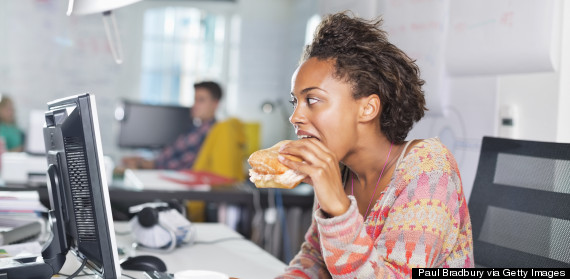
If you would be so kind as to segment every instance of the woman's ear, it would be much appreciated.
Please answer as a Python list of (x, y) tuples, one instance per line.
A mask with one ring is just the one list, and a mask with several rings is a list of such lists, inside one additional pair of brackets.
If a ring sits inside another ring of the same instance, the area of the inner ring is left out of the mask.
[(380, 114), (381, 110), (381, 104), (379, 96), (375, 94), (371, 94), (370, 96), (364, 97), (359, 101), (361, 101), (359, 118), (360, 121), (365, 122), (371, 121), (375, 119)]

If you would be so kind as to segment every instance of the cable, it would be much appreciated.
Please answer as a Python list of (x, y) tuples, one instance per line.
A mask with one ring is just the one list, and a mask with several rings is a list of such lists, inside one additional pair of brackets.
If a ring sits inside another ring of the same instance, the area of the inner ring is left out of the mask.
[(264, 226), (263, 215), (264, 215), (260, 200), (260, 193), (258, 189), (252, 189), (252, 193), (254, 209), (254, 215), (252, 219), (252, 227), (251, 240), (258, 245), (261, 246), (263, 245), (263, 224)]
[[(91, 274), (85, 274), (77, 275), (76, 278), (79, 277), (91, 276), (95, 276), (97, 275), (93, 273)], [(60, 273), (56, 274), (59, 275), (53, 278), (57, 278), (58, 276), (62, 276), (66, 277), (70, 275), (68, 275)]]
[(127, 235), (131, 234), (131, 233), (130, 229), (129, 231), (119, 231), (115, 230), (115, 234), (118, 235)]
[(276, 202), (277, 210), (280, 221), (281, 220), (282, 224), (283, 246), (283, 255), (285, 260), (287, 261), (291, 259), (292, 258), (290, 246), (291, 246), (289, 238), (289, 233), (288, 233), (286, 216), (285, 211), (283, 204), (283, 202), (282, 193), (280, 189), (277, 189), (275, 198)]
[(273, 244), (274, 243), (270, 240), (280, 238), (277, 235), (276, 237), (274, 229), (276, 225), (276, 220), (277, 214), (275, 206), (275, 189), (270, 188), (267, 193), (268, 193), (267, 197), (268, 201), (268, 207), (264, 213), (264, 218), (265, 224), (263, 236), (263, 248), (271, 254), (277, 256)]
[[(72, 274), (67, 277), (70, 279), (74, 278), (81, 272), (82, 272), (87, 262), (87, 260), (85, 257), (82, 262), (80, 267)], [(60, 275), (66, 276), (68, 275), (61, 274)]]
[(238, 240), (245, 240), (245, 238), (241, 237), (226, 237), (228, 238), (223, 238), (215, 240), (209, 241), (196, 241), (195, 240), (194, 245), (201, 244), (214, 244), (227, 241)]
[[(77, 275), (76, 277), (94, 276), (98, 275), (94, 273), (84, 273), (86, 274)], [(57, 273), (57, 275), (61, 276), (65, 276), (65, 277), (69, 278), (70, 275), (65, 274), (61, 273)]]

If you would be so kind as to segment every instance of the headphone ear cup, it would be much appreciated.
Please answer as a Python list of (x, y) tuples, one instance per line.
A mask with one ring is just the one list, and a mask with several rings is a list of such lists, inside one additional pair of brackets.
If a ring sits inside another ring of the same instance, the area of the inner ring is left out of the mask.
[(140, 225), (146, 228), (149, 228), (154, 226), (159, 223), (158, 222), (159, 215), (158, 214), (158, 210), (154, 208), (150, 207), (144, 207), (137, 215), (138, 221)]

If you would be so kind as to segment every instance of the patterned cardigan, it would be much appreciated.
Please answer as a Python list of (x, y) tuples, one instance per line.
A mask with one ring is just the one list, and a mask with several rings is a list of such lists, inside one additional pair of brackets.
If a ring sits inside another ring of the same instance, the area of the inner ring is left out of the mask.
[(355, 198), (349, 194), (351, 205), (345, 214), (327, 219), (320, 209), (315, 210), (313, 221), (306, 235), (300, 251), (290, 263), (285, 273), (277, 278), (411, 278), (411, 269), (417, 267), (473, 267), (472, 231), (470, 218), (456, 161), (448, 149), (437, 138), (425, 139), (413, 147), (397, 165), (386, 191), (375, 204), (365, 222), (359, 213)]

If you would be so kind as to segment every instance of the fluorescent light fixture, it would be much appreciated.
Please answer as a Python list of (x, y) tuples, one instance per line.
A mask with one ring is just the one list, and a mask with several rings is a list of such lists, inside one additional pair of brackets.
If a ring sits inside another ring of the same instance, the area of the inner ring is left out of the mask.
[(85, 15), (97, 13), (102, 13), (103, 17), (103, 22), (110, 49), (117, 64), (122, 64), (123, 60), (122, 46), (116, 21), (112, 10), (141, 1), (142, 0), (69, 0), (67, 14), (68, 16), (77, 15)]
[(89, 14), (100, 13), (108, 11), (132, 4), (142, 0), (69, 0), (67, 14), (68, 16), (75, 15), (85, 15)]

